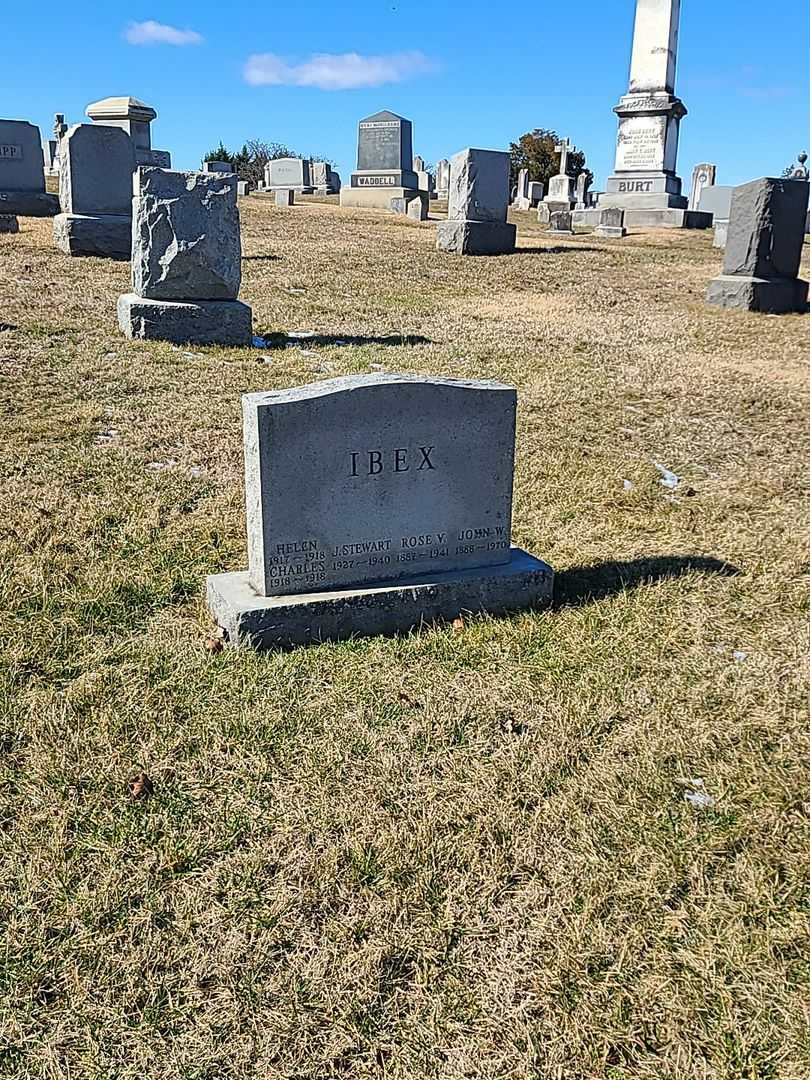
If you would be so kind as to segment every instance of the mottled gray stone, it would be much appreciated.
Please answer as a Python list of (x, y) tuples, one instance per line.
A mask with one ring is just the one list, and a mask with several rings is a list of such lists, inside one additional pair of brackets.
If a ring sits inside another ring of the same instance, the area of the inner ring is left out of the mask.
[(709, 285), (708, 301), (714, 305), (777, 313), (806, 311), (808, 284), (798, 279), (802, 253), (805, 219), (807, 212), (807, 182), (763, 177), (734, 189), (729, 220), (723, 273)]
[(448, 219), (458, 221), (494, 222), (499, 223), (506, 221), (509, 201), (509, 155), (504, 152), (469, 148), (454, 156), (451, 161)]
[(574, 235), (572, 223), (571, 211), (558, 211), (550, 214), (550, 232), (559, 235)]
[(251, 588), (247, 572), (209, 576), (207, 583), (207, 604), (214, 619), (225, 631), (229, 646), (267, 649), (342, 640), (358, 636), (392, 635), (471, 613), (502, 615), (528, 608), (547, 608), (553, 600), (553, 568), (516, 547), (511, 549), (511, 560), (503, 565), (407, 578), (390, 585), (272, 597), (261, 597)]
[(241, 244), (235, 174), (225, 175), (175, 172), (146, 167), (138, 170), (135, 183), (132, 265), (133, 289), (139, 296), (157, 300), (231, 300), (237, 297), (241, 280)]
[(291, 158), (280, 158), (269, 161), (265, 168), (265, 179), (267, 187), (273, 189), (278, 188), (293, 189), (299, 193), (312, 193), (313, 189), (311, 174), (311, 163), (309, 159)]
[(19, 223), (17, 217), (13, 215), (0, 214), (0, 234), (14, 234), (19, 232)]
[(117, 308), (119, 327), (128, 338), (148, 340), (162, 340), (179, 343), (235, 345), (249, 345), (252, 339), (252, 315), (250, 307), (238, 301), (204, 300), (182, 302), (149, 300), (131, 293), (119, 296)]
[(91, 215), (112, 215), (132, 217), (133, 173), (135, 169), (135, 153), (132, 139), (121, 129), (113, 126), (82, 124), (70, 128), (61, 143), (59, 185), (61, 210), (63, 214)]
[(295, 194), (292, 189), (282, 188), (277, 188), (275, 191), (275, 205), (281, 207), (289, 207), (294, 205), (295, 201)]
[(625, 211), (617, 207), (615, 208), (606, 208), (601, 212), (599, 224), (595, 230), (595, 234), (607, 238), (623, 238), (628, 233), (624, 225)]
[(109, 214), (99, 215), (59, 214), (53, 220), (54, 242), (59, 249), (72, 256), (93, 256), (110, 258), (129, 261), (131, 254), (132, 230), (132, 220), (130, 216)]
[(413, 171), (412, 130), (412, 122), (389, 111), (382, 111), (360, 121), (358, 132), (358, 148), (357, 171)]
[(440, 572), (503, 563), (509, 559), (516, 397), (515, 389), (494, 382), (462, 381), (385, 373), (334, 379), (289, 390), (244, 395), (243, 408), (250, 585), (261, 595), (278, 595), (375, 583), (427, 572)]
[(517, 230), (515, 225), (504, 222), (444, 221), (437, 225), (437, 249), (446, 253), (468, 256), (510, 254), (515, 250)]

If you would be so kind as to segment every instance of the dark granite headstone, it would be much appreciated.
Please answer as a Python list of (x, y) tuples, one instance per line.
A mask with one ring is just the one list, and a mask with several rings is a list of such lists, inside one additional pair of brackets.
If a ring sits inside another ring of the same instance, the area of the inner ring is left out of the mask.
[(413, 167), (412, 140), (412, 126), (411, 122), (388, 111), (383, 111), (361, 121), (359, 125), (357, 171), (411, 171)]

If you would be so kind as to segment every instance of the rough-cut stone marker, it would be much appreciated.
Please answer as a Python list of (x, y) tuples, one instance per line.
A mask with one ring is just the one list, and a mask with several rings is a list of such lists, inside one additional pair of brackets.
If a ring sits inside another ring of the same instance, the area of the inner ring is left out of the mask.
[(627, 234), (627, 230), (624, 225), (625, 211), (619, 207), (607, 208), (601, 211), (599, 225), (594, 229), (595, 234), (607, 238), (624, 238)]
[(0, 120), (0, 216), (24, 216), (47, 217), (53, 216), (59, 212), (59, 199), (45, 191), (44, 161), (39, 128), (25, 121)]
[(553, 574), (549, 566), (510, 545), (516, 392), (498, 383), (433, 379), (405, 375), (350, 376), (291, 390), (245, 395), (243, 405), (249, 572), (218, 575), (208, 578), (208, 605), (231, 644), (269, 647), (400, 631), (466, 611), (499, 613), (551, 602)]
[(516, 227), (506, 221), (509, 201), (509, 155), (503, 152), (477, 149), (468, 149), (454, 156), (451, 162), (448, 220), (439, 224), (437, 231), (437, 250), (459, 255), (477, 255), (510, 253), (514, 251), (516, 239)]
[(295, 201), (295, 192), (291, 189), (277, 188), (275, 191), (275, 205), (281, 207), (289, 207), (294, 205)]
[(572, 224), (572, 216), (570, 211), (555, 211), (550, 214), (550, 226), (549, 233), (557, 235), (574, 235)]
[(428, 220), (428, 193), (421, 193), (410, 200), (407, 208), (407, 214), (410, 219), (420, 222)]
[(54, 220), (54, 239), (57, 246), (67, 254), (75, 256), (96, 256), (130, 260), (132, 238), (132, 193), (135, 151), (132, 139), (118, 127), (90, 124), (72, 126), (61, 141), (59, 178), (61, 212)]
[(250, 308), (237, 300), (241, 277), (241, 243), (236, 192), (236, 175), (173, 172), (154, 168), (140, 168), (136, 175), (133, 205), (132, 292), (118, 298), (119, 327), (129, 337), (207, 344), (249, 344), (252, 337)]
[(723, 274), (711, 283), (707, 298), (709, 303), (719, 306), (773, 313), (807, 312), (808, 283), (798, 278), (802, 254), (805, 217), (807, 213), (807, 183), (801, 180), (762, 178), (733, 189)]

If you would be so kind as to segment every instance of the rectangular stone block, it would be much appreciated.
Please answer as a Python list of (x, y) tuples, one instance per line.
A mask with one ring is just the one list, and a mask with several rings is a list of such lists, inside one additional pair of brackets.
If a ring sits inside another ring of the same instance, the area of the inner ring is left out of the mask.
[(43, 192), (28, 192), (24, 191), (12, 192), (0, 191), (0, 214), (36, 217), (52, 217), (60, 212), (59, 200), (57, 196)]
[(295, 193), (290, 189), (280, 188), (275, 190), (275, 205), (281, 207), (290, 207), (294, 205), (295, 201)]
[(499, 383), (437, 379), (406, 375), (382, 374), (339, 378), (290, 390), (243, 396), (243, 407), (250, 585), (261, 595), (280, 595), (374, 583), (429, 572), (442, 572), (509, 561), (516, 391)]
[(558, 234), (573, 235), (572, 216), (570, 211), (558, 211), (550, 215), (550, 232)]
[(260, 597), (250, 585), (248, 573), (211, 575), (207, 581), (207, 602), (210, 611), (231, 646), (267, 649), (342, 640), (357, 636), (389, 635), (408, 631), (441, 620), (451, 620), (463, 614), (484, 612), (496, 616), (527, 609), (548, 607), (552, 603), (554, 576), (550, 566), (515, 547), (510, 550), (510, 559), (501, 565), (406, 578), (394, 583), (350, 589), (271, 597)]
[(517, 230), (515, 225), (504, 222), (444, 221), (437, 226), (437, 249), (446, 253), (469, 256), (511, 254), (515, 251)]
[(390, 210), (393, 200), (404, 200), (406, 204), (416, 193), (415, 187), (367, 187), (360, 188), (345, 186), (340, 190), (340, 206), (346, 208), (376, 208)]
[(774, 314), (806, 313), (808, 308), (808, 283), (798, 278), (780, 278), (766, 279), (744, 276), (722, 275), (712, 281), (708, 291), (707, 302), (715, 306)]
[(238, 301), (198, 301), (180, 302), (148, 300), (131, 293), (119, 296), (117, 308), (119, 327), (128, 338), (194, 344), (247, 345), (252, 342), (252, 315), (250, 307)]
[(718, 220), (728, 220), (730, 216), (731, 199), (735, 188), (731, 186), (719, 185), (711, 185), (701, 190), (697, 209), (701, 212), (710, 213), (715, 217), (715, 225)]
[(235, 175), (176, 172), (152, 168), (141, 168), (136, 173), (133, 218), (132, 280), (134, 292), (142, 297), (157, 300), (236, 300), (241, 282), (241, 240)]
[(136, 166), (134, 145), (129, 135), (118, 127), (93, 124), (73, 125), (61, 141), (59, 185), (62, 214), (77, 215), (110, 215), (125, 216), (131, 220), (132, 206), (133, 174)]
[(230, 162), (218, 161), (205, 161), (202, 166), (202, 171), (206, 174), (213, 174), (228, 175), (236, 172)]
[[(59, 249), (72, 256), (95, 256), (129, 261), (131, 254), (132, 230), (132, 218), (125, 215), (91, 215), (59, 214), (54, 219), (54, 242)], [(117, 130), (109, 126), (108, 131)]]
[(308, 159), (290, 158), (278, 158), (268, 162), (265, 171), (265, 179), (269, 188), (292, 188), (300, 191), (312, 189), (312, 184), (310, 168), (311, 163)]
[(808, 193), (807, 181), (784, 179), (762, 178), (735, 188), (732, 196), (723, 275), (742, 275), (760, 278), (797, 277), (801, 260)]
[(488, 222), (501, 223), (506, 222), (509, 202), (510, 188), (509, 184), (510, 166), (509, 155), (504, 152), (469, 148), (455, 155), (451, 160), (448, 221)]

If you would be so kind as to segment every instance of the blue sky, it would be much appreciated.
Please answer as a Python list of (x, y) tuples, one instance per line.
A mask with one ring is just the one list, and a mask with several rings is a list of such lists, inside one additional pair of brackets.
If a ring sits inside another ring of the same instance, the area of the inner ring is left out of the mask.
[[(65, 112), (69, 123), (82, 122), (86, 104), (105, 96), (132, 94), (157, 108), (152, 146), (172, 151), (175, 168), (197, 168), (201, 155), (221, 139), (233, 147), (252, 137), (287, 143), (301, 152), (334, 158), (345, 179), (355, 164), (357, 120), (381, 109), (390, 109), (414, 121), (414, 149), (432, 163), (467, 146), (501, 148), (534, 126), (553, 127), (585, 151), (599, 190), (612, 169), (616, 126), (611, 109), (626, 90), (635, 0), (582, 0), (572, 5), (540, 0), (524, 4), (469, 0), (420, 5), (393, 0), (311, 0), (295, 3), (268, 0), (165, 2), (158, 0), (74, 0), (67, 8), (62, 0), (4, 0), (4, 59), (0, 69), (0, 114), (30, 120), (49, 133), (55, 111)], [(704, 160), (719, 164), (718, 183), (736, 183), (780, 171), (810, 144), (810, 65), (808, 61), (808, 0), (784, 0), (764, 6), (760, 0), (683, 0), (678, 91), (690, 111), (682, 126), (679, 172), (688, 186), (693, 165)]]

